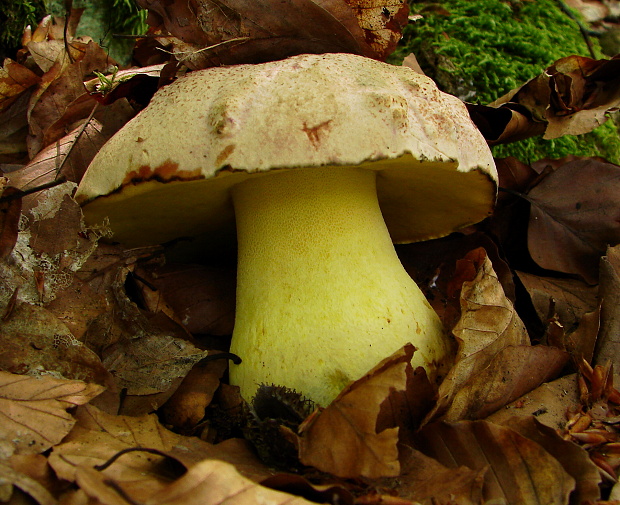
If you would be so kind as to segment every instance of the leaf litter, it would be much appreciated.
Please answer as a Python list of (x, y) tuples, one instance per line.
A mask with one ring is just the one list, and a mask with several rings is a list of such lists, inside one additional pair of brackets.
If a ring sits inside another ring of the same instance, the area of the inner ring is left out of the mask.
[[(617, 166), (600, 159), (543, 160), (529, 167), (517, 160), (498, 160), (502, 192), (494, 218), (459, 235), (398, 249), (405, 265), (417, 258), (411, 274), (426, 293), (458, 347), (455, 364), (439, 387), (430, 383), (422, 369), (412, 370), (409, 361), (414, 349), (408, 345), (347, 387), (331, 405), (302, 411), (298, 422), (289, 425), (274, 412), (265, 419), (275, 429), (257, 434), (236, 391), (226, 384), (226, 360), (203, 362), (205, 357), (224, 353), (234, 311), (228, 275), (200, 269), (201, 289), (186, 289), (193, 267), (172, 274), (159, 249), (129, 250), (105, 243), (106, 229), (86, 229), (71, 192), (100, 146), (145, 104), (155, 88), (188, 69), (224, 63), (255, 62), (331, 46), (382, 59), (393, 49), (403, 24), (404, 4), (396, 2), (288, 2), (289, 16), (265, 15), (265, 1), (250, 7), (226, 1), (222, 17), (209, 20), (219, 29), (207, 33), (204, 17), (181, 27), (173, 14), (184, 13), (181, 2), (173, 2), (167, 11), (157, 2), (149, 2), (155, 24), (166, 24), (173, 35), (152, 29), (158, 41), (177, 54), (147, 68), (118, 70), (94, 41), (64, 38), (63, 22), (47, 18), (28, 37), (17, 61), (6, 60), (0, 74), (0, 113), (11, 125), (0, 127), (0, 141), (10, 149), (0, 159), (9, 166), (2, 201), (0, 284), (2, 344), (0, 371), (0, 452), (1, 498), (25, 494), (39, 503), (236, 503), (244, 501), (374, 503), (597, 503), (618, 479), (618, 392), (614, 387), (612, 362), (617, 364), (618, 306)], [(469, 109), (491, 143), (543, 133), (550, 137), (591, 128), (617, 105), (615, 61), (572, 58), (557, 62), (545, 74), (511, 94), (495, 111)], [(242, 435), (259, 444), (287, 446), (295, 464), (276, 470), (258, 459), (254, 448)], [(506, 248), (506, 230), (515, 219), (527, 224), (518, 248)], [(302, 14), (328, 23), (299, 26)], [(145, 43), (142, 55), (155, 61), (155, 56)], [(276, 34), (285, 35), (285, 44), (274, 44)]]

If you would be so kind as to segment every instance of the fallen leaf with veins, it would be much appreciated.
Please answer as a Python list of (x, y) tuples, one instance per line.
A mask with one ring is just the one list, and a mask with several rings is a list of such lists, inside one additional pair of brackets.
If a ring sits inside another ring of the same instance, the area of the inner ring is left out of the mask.
[(517, 276), (527, 290), (533, 305), (539, 318), (543, 323), (551, 318), (554, 314), (558, 315), (560, 323), (569, 331), (577, 327), (584, 314), (594, 311), (598, 307), (597, 288), (577, 279), (546, 277), (531, 274), (526, 272), (516, 271)]
[[(112, 62), (105, 50), (92, 41), (86, 44), (74, 40), (70, 46), (77, 51), (72, 63), (64, 52), (59, 54), (54, 64), (46, 73), (46, 78), (42, 85), (38, 87), (32, 95), (29, 113), (30, 136), (28, 138), (28, 151), (31, 158), (35, 156), (41, 149), (60, 139), (66, 132), (65, 127), (71, 124), (78, 118), (87, 116), (95, 102), (93, 98), (90, 105), (80, 101), (78, 105), (79, 111), (72, 112), (70, 105), (80, 97), (86, 96), (83, 84), (84, 77), (94, 70), (104, 71)], [(68, 116), (64, 121), (60, 121), (66, 113)]]
[(566, 472), (575, 479), (576, 486), (571, 496), (571, 502), (578, 503), (595, 502), (601, 498), (601, 493), (599, 488), (602, 478), (597, 467), (592, 461), (585, 450), (572, 442), (561, 437), (557, 431), (541, 423), (534, 416), (528, 417), (513, 417), (505, 420), (502, 425), (506, 426), (538, 444), (561, 463)]
[(604, 364), (609, 361), (614, 364), (615, 370), (620, 370), (620, 245), (609, 247), (606, 254), (601, 261), (600, 286), (601, 309), (600, 320), (600, 328), (595, 357), (594, 364)]
[(112, 378), (97, 355), (73, 336), (66, 325), (44, 307), (23, 303), (17, 303), (0, 323), (0, 369), (20, 374), (41, 375), (47, 374), (68, 379), (81, 380), (107, 386), (112, 385)]
[[(459, 344), (455, 363), (440, 386), (436, 405), (426, 418), (425, 423), (438, 418), (453, 420), (482, 418), (558, 374), (568, 358), (562, 350), (546, 347), (531, 347), (526, 329), (511, 303), (506, 297), (502, 287), (484, 250), (476, 249), (467, 254), (458, 264), (453, 278), (456, 284), (453, 289), (460, 285), (461, 317), (452, 331)], [(520, 360), (524, 360), (529, 365), (523, 366)]]
[(589, 284), (596, 284), (598, 279), (598, 269), (600, 257), (605, 254), (608, 244), (613, 245), (620, 243), (620, 167), (614, 164), (587, 159), (568, 162), (549, 174), (527, 193), (526, 197), (531, 205), (528, 233), (528, 245), (531, 256), (537, 264), (545, 269), (579, 275)]
[(554, 430), (564, 429), (567, 419), (567, 411), (576, 411), (579, 407), (580, 403), (578, 386), (576, 374), (569, 374), (552, 381), (542, 384), (537, 388), (529, 392), (487, 417), (487, 420), (496, 424), (506, 424), (507, 420), (515, 416), (528, 417), (533, 416), (541, 423)]
[(508, 428), (484, 421), (461, 421), (453, 423), (439, 422), (424, 427), (419, 433), (416, 439), (416, 448), (446, 466), (453, 468), (463, 465), (478, 471), (488, 468), (484, 478), (483, 501), (504, 500), (508, 503), (517, 503), (521, 505), (563, 505), (568, 503), (568, 497), (575, 487), (575, 481), (555, 458), (537, 443)]
[(178, 40), (173, 42), (175, 56), (192, 70), (225, 64), (256, 63), (279, 60), (296, 54), (311, 53), (346, 52), (383, 60), (392, 52), (400, 38), (402, 29), (407, 22), (408, 7), (406, 3), (395, 0), (384, 2), (361, 2), (354, 0), (287, 0), (279, 4), (275, 11), (270, 1), (258, 0), (249, 4), (239, 0), (227, 0), (220, 2), (209, 0), (200, 0), (191, 8), (181, 1), (165, 2), (158, 0), (140, 0), (140, 6), (150, 11), (148, 22), (155, 27), (163, 27)]
[(41, 78), (26, 67), (12, 60), (7, 58), (4, 62), (3, 66), (0, 70), (0, 111), (4, 111), (23, 93), (33, 86), (39, 83)]
[(434, 459), (414, 449), (408, 449), (402, 457), (403, 463), (403, 469), (402, 474), (399, 478), (400, 484), (398, 488), (399, 497), (407, 499), (423, 505), (433, 505), (437, 503), (449, 503), (454, 502), (460, 505), (479, 505), (482, 501), (482, 490), (486, 468), (475, 470), (462, 465), (457, 468), (445, 466)]
[[(76, 471), (79, 466), (91, 466), (101, 465), (121, 451), (134, 448), (146, 448), (161, 451), (171, 450), (183, 437), (164, 428), (154, 414), (137, 417), (121, 416), (107, 414), (89, 404), (75, 411), (76, 424), (63, 441), (54, 447), (48, 461), (59, 477), (74, 483)], [(152, 478), (159, 479), (161, 470), (158, 466), (163, 457), (141, 451), (134, 451), (123, 455), (106, 469), (106, 476), (122, 481), (147, 481)]]
[[(57, 500), (47, 489), (33, 478), (18, 471), (13, 468), (4, 460), (0, 460), (0, 472), (2, 483), (0, 486), (0, 496), (3, 502), (8, 502), (10, 496), (11, 502), (18, 502), (19, 499), (14, 488), (16, 488), (30, 497), (35, 500), (38, 505), (57, 505)], [(2, 491), (2, 486), (6, 486), (9, 488), (8, 492), (9, 496), (5, 498)], [(28, 501), (22, 497), (23, 503)]]
[(347, 386), (327, 408), (317, 411), (306, 419), (299, 428), (299, 458), (302, 463), (341, 477), (362, 477), (375, 478), (399, 475), (400, 465), (398, 459), (398, 428), (386, 427), (377, 433), (377, 427), (382, 408), (389, 408), (389, 399), (393, 392), (405, 391), (408, 377), (412, 372), (410, 362), (414, 349), (412, 345), (408, 345), (380, 363), (365, 376)]
[(0, 371), (0, 417), (4, 420), (0, 424), (0, 439), (12, 441), (17, 454), (34, 454), (43, 452), (59, 443), (71, 430), (76, 421), (67, 411), (68, 408), (85, 404), (103, 391), (104, 387), (79, 381), (58, 379), (48, 376), (38, 377), (18, 375)]
[[(105, 503), (111, 505), (124, 505), (128, 502), (115, 489), (122, 489), (124, 494), (134, 503), (138, 502), (149, 505), (253, 505), (260, 503), (279, 505), (311, 505), (315, 503), (289, 494), (263, 487), (241, 476), (232, 465), (218, 460), (204, 460), (190, 468), (185, 474), (175, 481), (161, 488), (145, 489), (130, 483), (117, 482), (111, 486), (110, 479), (95, 470), (85, 467), (77, 468), (77, 482), (88, 495), (96, 499), (103, 497)], [(142, 496), (136, 495), (139, 489)]]

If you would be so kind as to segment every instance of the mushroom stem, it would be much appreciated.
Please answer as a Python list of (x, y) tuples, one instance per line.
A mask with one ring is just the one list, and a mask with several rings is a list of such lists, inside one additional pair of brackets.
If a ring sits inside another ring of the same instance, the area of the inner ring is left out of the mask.
[(319, 404), (328, 405), (348, 383), (361, 377), (375, 365), (409, 341), (418, 347), (411, 364), (423, 366), (434, 376), (437, 367), (446, 361), (451, 349), (438, 317), (399, 261), (383, 219), (376, 195), (376, 172), (354, 167), (324, 167), (273, 172), (247, 180), (232, 189), (236, 217), (239, 248), (236, 319), (231, 351), (243, 359), (242, 365), (231, 365), (231, 383), (240, 386), (242, 396), (250, 401), (261, 382), (293, 388)]

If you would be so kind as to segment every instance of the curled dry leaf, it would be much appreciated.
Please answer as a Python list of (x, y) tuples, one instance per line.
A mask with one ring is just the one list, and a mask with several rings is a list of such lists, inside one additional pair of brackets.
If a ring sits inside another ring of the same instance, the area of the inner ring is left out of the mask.
[[(172, 449), (181, 439), (180, 435), (174, 434), (162, 426), (155, 415), (136, 417), (108, 415), (89, 404), (77, 410), (75, 417), (77, 421), (73, 429), (61, 444), (55, 445), (48, 461), (59, 478), (74, 482), (76, 470), (79, 466), (90, 466), (101, 465), (121, 451), (134, 448), (146, 448), (164, 451)], [(135, 451), (123, 455), (105, 470), (107, 476), (120, 481), (148, 481), (152, 479), (159, 480), (162, 476), (158, 464), (163, 458), (145, 452)]]
[(505, 420), (502, 424), (542, 446), (547, 452), (558, 460), (569, 475), (575, 479), (576, 486), (571, 496), (571, 503), (580, 503), (595, 502), (601, 498), (599, 486), (602, 479), (597, 467), (592, 461), (585, 450), (571, 441), (562, 438), (557, 431), (541, 423), (532, 416), (527, 417), (513, 417)]
[(21, 193), (19, 189), (12, 187), (6, 187), (1, 191), (0, 195), (4, 197), (17, 197), (0, 203), (0, 260), (5, 260), (11, 253), (17, 241), (19, 229), (19, 222), (21, 215), (22, 204)]
[(620, 370), (620, 245), (608, 248), (606, 256), (602, 258), (601, 265), (600, 285), (601, 309), (601, 324), (594, 363), (598, 364), (613, 363), (616, 370)]
[(65, 324), (49, 311), (42, 307), (25, 303), (17, 303), (0, 322), (0, 369), (23, 374), (52, 374), (69, 379), (84, 380), (102, 385), (111, 385), (111, 378), (98, 356), (74, 337)]
[(531, 204), (530, 219), (528, 233), (528, 245), (532, 258), (543, 268), (560, 272), (579, 275), (590, 284), (597, 284), (600, 257), (606, 252), (607, 246), (620, 243), (620, 166), (595, 160), (585, 159), (566, 163), (542, 179), (527, 195), (527, 199)]
[(254, 63), (278, 60), (290, 56), (307, 53), (345, 52), (359, 54), (378, 59), (384, 59), (393, 51), (407, 21), (408, 7), (406, 3), (397, 0), (362, 2), (354, 0), (288, 0), (279, 3), (276, 10), (272, 2), (265, 0), (259, 0), (249, 3), (239, 0), (228, 0), (217, 2), (210, 0), (200, 0), (191, 7), (182, 1), (166, 2), (159, 0), (140, 0), (139, 5), (150, 10), (149, 23), (155, 26), (164, 26), (167, 31), (179, 39), (175, 44), (176, 57), (191, 68), (196, 69), (225, 64)]
[(408, 378), (412, 372), (410, 361), (414, 350), (413, 346), (408, 345), (380, 363), (364, 377), (348, 385), (326, 409), (316, 411), (299, 427), (299, 456), (302, 463), (306, 464), (341, 477), (365, 477), (374, 478), (399, 475), (400, 465), (398, 459), (398, 428), (388, 427), (377, 433), (377, 428), (382, 408), (388, 408), (391, 394), (405, 390)]
[[(10, 487), (9, 496), (4, 496), (0, 490), (0, 499), (4, 502), (14, 501), (18, 502), (19, 498), (11, 495), (16, 494), (14, 487), (26, 494), (36, 501), (37, 505), (57, 505), (57, 501), (51, 493), (42, 485), (34, 479), (14, 469), (5, 460), (0, 460), (0, 473), (2, 484)], [(27, 503), (27, 499), (23, 499), (23, 503)]]
[(403, 458), (403, 472), (399, 479), (400, 483), (398, 490), (399, 496), (413, 501), (422, 505), (433, 505), (437, 503), (457, 503), (461, 505), (479, 505), (482, 501), (482, 490), (486, 468), (474, 470), (465, 466), (460, 466), (456, 468), (445, 466), (434, 459), (416, 450), (410, 449)]
[(559, 373), (567, 358), (567, 354), (558, 349), (543, 347), (530, 347), (527, 333), (511, 302), (507, 299), (488, 258), (482, 248), (469, 252), (457, 266), (454, 279), (461, 279), (461, 317), (452, 332), (460, 344), (455, 364), (439, 387), (439, 399), (435, 408), (427, 417), (426, 422), (441, 416), (449, 420), (474, 419), (484, 417)]
[(578, 326), (581, 319), (586, 313), (594, 311), (598, 307), (597, 288), (589, 285), (577, 279), (543, 277), (523, 272), (517, 271), (516, 274), (525, 287), (540, 320), (544, 323), (557, 313), (560, 323), (568, 330), (572, 330)]
[(4, 62), (3, 66), (0, 70), (0, 111), (6, 110), (20, 95), (33, 86), (39, 83), (41, 78), (26, 67), (12, 60), (7, 58)]
[(555, 458), (537, 443), (508, 428), (483, 421), (462, 421), (453, 423), (439, 422), (425, 427), (418, 433), (416, 448), (446, 466), (453, 468), (465, 466), (478, 471), (489, 467), (484, 477), (483, 502), (495, 500), (524, 505), (565, 505), (575, 486), (575, 481)]
[(524, 107), (537, 123), (544, 125), (544, 138), (551, 139), (566, 135), (577, 135), (589, 132), (607, 120), (606, 114), (620, 106), (620, 80), (619, 76), (620, 59), (617, 55), (609, 60), (598, 60), (575, 55), (557, 60), (542, 73), (519, 88), (512, 91), (492, 104), (493, 108), (498, 106), (518, 111)]
[(158, 289), (154, 292), (149, 286), (143, 285), (142, 294), (150, 311), (157, 311), (161, 305), (169, 305), (178, 319), (191, 334), (204, 334), (220, 336), (232, 334), (234, 324), (235, 308), (236, 272), (234, 268), (205, 265), (170, 265), (148, 273), (138, 272), (142, 276), (148, 276), (149, 283)]
[(46, 79), (33, 94), (29, 116), (30, 135), (28, 139), (28, 147), (30, 158), (34, 157), (41, 149), (60, 139), (66, 133), (67, 127), (71, 125), (78, 119), (86, 117), (91, 112), (96, 101), (85, 92), (83, 82), (85, 76), (96, 70), (103, 71), (112, 63), (106, 51), (93, 42), (86, 43), (73, 40), (69, 46), (77, 51), (72, 63), (64, 51), (59, 54), (54, 64), (46, 73)]
[(17, 454), (34, 454), (42, 452), (57, 444), (70, 432), (76, 421), (67, 411), (68, 408), (85, 404), (105, 389), (100, 386), (79, 381), (56, 379), (49, 376), (37, 377), (18, 375), (0, 371), (0, 415), (2, 419), (0, 426), (0, 438), (11, 441)]
[(167, 424), (186, 432), (193, 429), (205, 416), (205, 410), (211, 402), (214, 394), (220, 384), (220, 380), (228, 368), (228, 363), (226, 359), (220, 359), (193, 367), (184, 378), (179, 387), (161, 408), (161, 414)]
[(118, 483), (114, 486), (105, 485), (103, 475), (89, 468), (78, 468), (78, 483), (93, 499), (101, 498), (101, 493), (105, 493), (103, 503), (111, 505), (126, 505), (127, 500), (114, 495), (113, 489), (117, 487), (123, 490), (126, 497), (133, 503), (141, 503), (149, 505), (254, 505), (258, 503), (278, 505), (311, 505), (315, 503), (292, 495), (263, 487), (247, 479), (238, 473), (232, 465), (218, 460), (204, 460), (190, 468), (183, 476), (161, 489), (142, 492), (142, 496), (137, 495), (135, 485), (129, 490), (127, 484)]

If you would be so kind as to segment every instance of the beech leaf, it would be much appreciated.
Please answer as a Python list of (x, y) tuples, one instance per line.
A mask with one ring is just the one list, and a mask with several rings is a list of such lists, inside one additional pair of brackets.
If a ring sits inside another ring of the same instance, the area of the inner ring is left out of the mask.
[(602, 300), (601, 309), (601, 324), (594, 363), (603, 365), (609, 361), (614, 364), (615, 370), (620, 370), (620, 245), (608, 248), (606, 256), (602, 258), (601, 265), (600, 288), (600, 296)]
[(424, 422), (440, 418), (448, 420), (473, 419), (483, 418), (520, 396), (559, 374), (568, 358), (568, 354), (560, 349), (543, 346), (532, 347), (524, 325), (506, 296), (489, 260), (482, 248), (470, 252), (458, 263), (454, 279), (468, 279), (463, 282), (460, 295), (461, 307), (461, 317), (452, 331), (459, 344), (455, 363), (440, 386), (438, 402)]
[(385, 428), (377, 434), (377, 426), (383, 404), (389, 406), (389, 398), (393, 393), (405, 390), (408, 378), (412, 372), (410, 362), (414, 348), (408, 345), (383, 361), (362, 378), (352, 383), (326, 408), (311, 415), (300, 427), (299, 454), (301, 462), (341, 477), (365, 477), (374, 478), (399, 475), (400, 469), (397, 446), (399, 428)]
[(524, 505), (563, 505), (568, 503), (568, 497), (575, 487), (575, 480), (567, 473), (558, 460), (537, 443), (508, 428), (485, 421), (461, 421), (453, 423), (440, 422), (424, 427), (416, 438), (416, 448), (445, 465), (454, 469), (463, 465), (475, 470), (482, 470), (489, 467), (485, 475), (483, 491), (483, 502), (495, 500)]
[[(90, 405), (78, 409), (75, 415), (77, 422), (74, 428), (62, 442), (54, 447), (48, 461), (60, 479), (74, 481), (77, 468), (81, 465), (90, 466), (100, 465), (106, 462), (120, 451), (133, 448), (148, 448), (163, 451), (169, 450), (181, 439), (180, 435), (174, 434), (162, 426), (154, 414), (138, 417), (120, 416), (107, 414)], [(106, 475), (121, 480), (147, 481), (154, 478), (159, 478), (161, 472), (157, 467), (157, 462), (162, 459), (144, 452), (136, 451), (125, 454), (106, 469)]]
[(34, 454), (42, 452), (59, 443), (70, 431), (76, 421), (67, 411), (68, 408), (85, 404), (103, 391), (103, 387), (92, 384), (87, 384), (81, 381), (56, 379), (49, 376), (38, 377), (18, 375), (0, 371), (0, 434), (0, 438), (12, 442), (18, 454)]
[(620, 166), (595, 160), (584, 159), (566, 163), (550, 174), (529, 191), (527, 198), (531, 204), (528, 238), (528, 246), (532, 257), (537, 264), (546, 269), (582, 276), (589, 284), (597, 284), (599, 259), (606, 252), (607, 246), (620, 243)]

